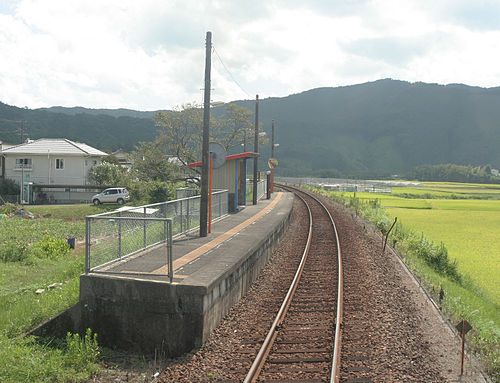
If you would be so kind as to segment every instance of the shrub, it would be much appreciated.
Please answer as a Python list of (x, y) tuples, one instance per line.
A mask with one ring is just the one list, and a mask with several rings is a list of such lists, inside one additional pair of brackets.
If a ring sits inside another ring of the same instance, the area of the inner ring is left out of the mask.
[(71, 251), (69, 244), (65, 241), (61, 239), (55, 237), (48, 234), (45, 234), (40, 240), (34, 243), (31, 247), (31, 251), (32, 255), (36, 258), (48, 258), (52, 259), (69, 254)]
[(119, 185), (123, 183), (123, 177), (124, 169), (120, 165), (104, 162), (92, 167), (89, 172), (88, 175), (89, 180), (97, 185), (105, 185), (109, 186), (114, 185)]
[(17, 205), (12, 203), (8, 203), (8, 202), (0, 206), (0, 214), (9, 215), (15, 211), (16, 211), (17, 207)]
[(0, 243), (0, 260), (4, 262), (22, 262), (26, 261), (29, 257), (29, 246), (27, 242), (21, 240), (11, 239), (6, 239)]
[(20, 188), (18, 184), (14, 181), (10, 179), (4, 178), (0, 178), (0, 195), (15, 195), (19, 194), (20, 190)]
[(20, 238), (8, 238), (0, 242), (0, 260), (4, 262), (21, 262), (27, 264), (35, 264), (37, 259), (46, 259), (44, 258), (55, 259), (68, 254), (72, 251), (66, 241), (47, 234), (45, 234), (41, 239), (31, 244), (25, 240)]
[(177, 183), (169, 183), (162, 181), (135, 181), (129, 183), (127, 187), (130, 193), (131, 200), (135, 205), (144, 204), (148, 204), (167, 201), (175, 198), (175, 189), (181, 185)]

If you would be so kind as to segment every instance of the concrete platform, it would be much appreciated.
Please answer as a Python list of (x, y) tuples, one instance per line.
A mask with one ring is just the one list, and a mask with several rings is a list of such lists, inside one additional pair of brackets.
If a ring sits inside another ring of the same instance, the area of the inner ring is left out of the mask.
[(289, 193), (274, 193), (270, 200), (261, 200), (256, 206), (248, 206), (236, 214), (230, 214), (212, 225), (212, 233), (202, 239), (195, 233), (176, 239), (173, 246), (174, 266), (174, 279), (172, 284), (166, 276), (165, 248), (157, 248), (113, 267), (108, 271), (137, 274), (110, 275), (91, 273), (80, 277), (80, 305), (74, 309), (72, 316), (74, 323), (79, 316), (79, 323), (73, 325), (81, 331), (89, 327), (98, 333), (100, 344), (138, 350), (147, 353), (159, 352), (168, 356), (177, 356), (201, 345), (231, 307), (243, 296), (268, 260), (273, 248), (288, 224), (293, 204), (293, 195)]

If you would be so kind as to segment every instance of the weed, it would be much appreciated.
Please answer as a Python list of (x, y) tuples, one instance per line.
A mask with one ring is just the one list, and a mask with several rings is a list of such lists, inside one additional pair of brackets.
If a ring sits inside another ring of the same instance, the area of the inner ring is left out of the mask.
[(68, 333), (66, 337), (66, 344), (65, 365), (78, 371), (88, 372), (90, 374), (97, 372), (97, 364), (96, 366), (97, 359), (100, 353), (100, 348), (97, 341), (97, 334), (91, 332), (93, 331), (89, 328), (83, 338), (82, 338), (77, 334)]
[(34, 382), (78, 382), (87, 380), (90, 376), (98, 371), (97, 359), (99, 352), (96, 335), (89, 330), (82, 340), (77, 334), (68, 334), (66, 340), (61, 342), (33, 337), (17, 338), (10, 339), (0, 332), (0, 381), (5, 383)]

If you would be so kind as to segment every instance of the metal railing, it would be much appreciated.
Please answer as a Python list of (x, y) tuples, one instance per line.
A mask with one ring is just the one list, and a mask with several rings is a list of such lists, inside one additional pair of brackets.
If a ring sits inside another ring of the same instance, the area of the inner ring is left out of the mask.
[(341, 179), (337, 179), (297, 177), (275, 177), (275, 182), (286, 185), (297, 186), (305, 185), (318, 186), (328, 190), (343, 192), (357, 192), (380, 193), (391, 193), (393, 187), (398, 186), (402, 187), (413, 186), (408, 183), (404, 183), (396, 181), (371, 181), (361, 180)]
[[(257, 201), (261, 198), (266, 194), (267, 186), (267, 180), (266, 179), (258, 181), (257, 186)], [(246, 195), (247, 201), (251, 201), (253, 198), (253, 180), (247, 180), (246, 187)]]
[[(152, 274), (147, 272), (139, 272), (125, 269), (124, 263), (143, 251), (155, 247), (165, 246), (165, 265), (168, 265), (168, 274), (157, 274), (173, 278), (172, 262), (172, 238), (178, 235), (185, 234), (199, 227), (200, 203), (200, 196), (186, 198), (136, 207), (123, 207), (115, 211), (86, 217), (86, 253), (85, 272), (117, 274)], [(226, 189), (212, 193), (212, 221), (228, 214), (228, 194)]]

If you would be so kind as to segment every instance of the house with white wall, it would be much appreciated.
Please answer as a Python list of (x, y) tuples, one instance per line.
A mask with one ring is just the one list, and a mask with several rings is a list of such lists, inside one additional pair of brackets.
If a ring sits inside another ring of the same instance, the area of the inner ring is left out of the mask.
[(13, 146), (15, 145), (11, 144), (8, 144), (1, 141), (0, 142), (0, 179), (5, 172), (5, 168), (4, 159), (2, 155), (2, 150), (4, 150)]
[(35, 140), (29, 140), (25, 143), (1, 150), (4, 164), (1, 176), (15, 181), (20, 184), (24, 179), (24, 183), (30, 183), (37, 186), (45, 192), (47, 198), (53, 200), (73, 200), (77, 199), (86, 200), (93, 191), (88, 191), (88, 171), (95, 165), (99, 163), (108, 154), (88, 145), (61, 138), (44, 138)]

